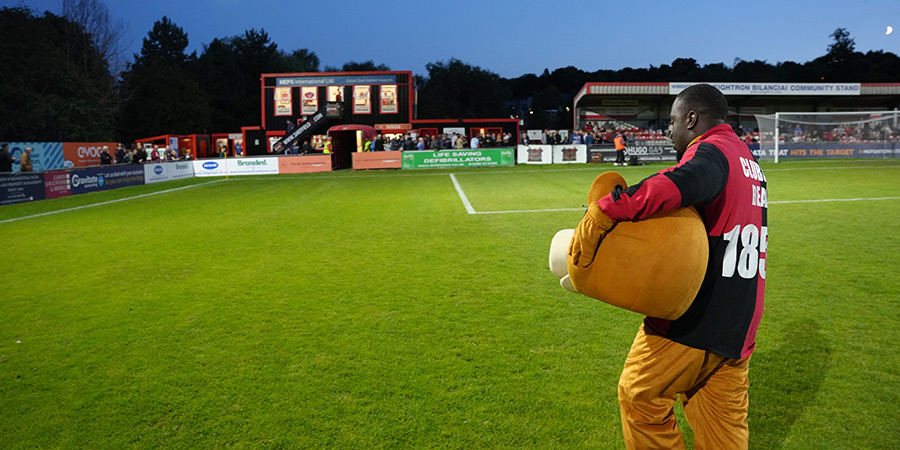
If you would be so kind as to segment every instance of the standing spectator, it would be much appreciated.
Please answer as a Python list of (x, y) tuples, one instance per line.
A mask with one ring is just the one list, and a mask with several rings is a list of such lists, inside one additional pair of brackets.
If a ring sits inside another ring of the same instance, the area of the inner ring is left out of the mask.
[(32, 151), (33, 151), (31, 147), (26, 147), (20, 159), (20, 172), (24, 173), (25, 172), (33, 172), (33, 162), (31, 156)]
[(594, 140), (593, 133), (586, 133), (584, 137), (584, 144), (589, 146), (594, 144)]
[(177, 160), (177, 155), (175, 151), (175, 150), (168, 146), (166, 146), (165, 155), (165, 160), (168, 161), (173, 161)]
[(305, 139), (300, 149), (301, 153), (305, 155), (305, 154), (312, 153), (313, 149), (310, 144), (310, 140), (309, 139)]
[(109, 147), (105, 145), (102, 148), (100, 155), (100, 165), (102, 166), (111, 165), (112, 163), (112, 157), (109, 152)]
[(373, 146), (373, 150), (376, 151), (384, 151), (384, 139), (382, 134), (378, 133), (376, 136)]
[(425, 148), (425, 142), (423, 138), (421, 137), (419, 137), (417, 142), (416, 145), (416, 150), (424, 150)]
[(618, 132), (614, 140), (615, 147), (616, 153), (616, 160), (614, 164), (616, 166), (625, 166), (626, 139), (623, 133)]
[(9, 151), (9, 147), (8, 143), (3, 143), (0, 147), (0, 173), (8, 172), (12, 172), (12, 157)]
[[(121, 162), (117, 162), (117, 164), (130, 164), (132, 163), (133, 153), (132, 151), (125, 151), (124, 146), (121, 150), (123, 151), (123, 156)], [(117, 152), (118, 154), (118, 149)]]
[(582, 137), (581, 131), (576, 129), (573, 133), (572, 138), (572, 144), (576, 144), (575, 145), (584, 143)]
[(461, 135), (457, 135), (457, 137), (455, 147), (457, 149), (462, 149), (466, 148), (467, 142), (465, 136)]
[(470, 141), (470, 147), (471, 149), (475, 149), (479, 148), (479, 144), (480, 144), (479, 138), (477, 136), (473, 136), (471, 140)]
[(397, 136), (401, 136), (399, 135), (394, 135), (391, 139), (389, 143), (389, 150), (394, 151), (401, 150), (402, 146), (401, 139)]
[(124, 145), (120, 143), (118, 143), (115, 152), (115, 163), (117, 164), (121, 164), (125, 163), (124, 160), (127, 153), (125, 150)]
[(160, 159), (159, 146), (154, 144), (151, 151), (150, 155), (151, 163), (159, 163)]
[(142, 149), (136, 147), (133, 151), (132, 164), (144, 164), (146, 160), (146, 152)]

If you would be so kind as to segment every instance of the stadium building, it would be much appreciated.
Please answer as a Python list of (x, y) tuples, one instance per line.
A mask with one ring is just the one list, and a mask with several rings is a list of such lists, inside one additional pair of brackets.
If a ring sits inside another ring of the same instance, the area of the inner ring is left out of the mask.
[(262, 155), (279, 151), (285, 146), (289, 146), (309, 140), (313, 148), (322, 148), (324, 139), (330, 135), (334, 141), (335, 168), (349, 165), (351, 153), (361, 151), (363, 139), (374, 137), (375, 133), (381, 133), (387, 138), (410, 133), (420, 136), (432, 136), (457, 133), (468, 138), (481, 135), (501, 136), (507, 132), (514, 137), (519, 133), (518, 119), (452, 119), (420, 120), (416, 118), (417, 100), (414, 77), (411, 71), (373, 71), (360, 72), (282, 73), (261, 75), (261, 107), (260, 126), (242, 127), (242, 138), (247, 155)]
[[(900, 83), (775, 83), (753, 82), (709, 82), (725, 94), (730, 108), (728, 122), (737, 129), (752, 130), (758, 128), (755, 115), (765, 115), (780, 112), (825, 112), (884, 111), (900, 109)], [(647, 130), (663, 130), (668, 127), (670, 109), (675, 96), (687, 87), (698, 83), (688, 82), (659, 82), (655, 83), (586, 83), (574, 98), (574, 129), (582, 129), (589, 122), (619, 122), (629, 124), (636, 128)]]

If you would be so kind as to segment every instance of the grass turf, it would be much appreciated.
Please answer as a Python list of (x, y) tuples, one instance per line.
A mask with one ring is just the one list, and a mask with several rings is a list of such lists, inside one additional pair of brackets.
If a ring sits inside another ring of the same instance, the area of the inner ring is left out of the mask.
[[(641, 317), (562, 290), (547, 268), (547, 247), (555, 231), (575, 225), (583, 213), (577, 210), (468, 215), (448, 175), (452, 172), (478, 212), (580, 208), (593, 177), (608, 166), (564, 166), (379, 172), (184, 180), (0, 208), (0, 221), (190, 186), (185, 189), (0, 224), (5, 269), (0, 279), (0, 447), (233, 447), (336, 448), (429, 447), (621, 448), (616, 380)], [(751, 448), (891, 448), (900, 443), (897, 342), (900, 304), (897, 222), (900, 199), (810, 203), (775, 203), (798, 200), (900, 196), (900, 164), (890, 161), (796, 162), (764, 165), (769, 182), (770, 219), (767, 305), (751, 367)], [(663, 166), (616, 168), (632, 183)]]

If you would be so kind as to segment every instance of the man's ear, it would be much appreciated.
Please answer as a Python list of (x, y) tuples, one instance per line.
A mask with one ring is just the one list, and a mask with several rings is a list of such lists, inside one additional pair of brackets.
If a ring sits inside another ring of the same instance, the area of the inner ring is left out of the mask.
[(695, 110), (690, 110), (687, 115), (686, 128), (690, 130), (694, 128), (697, 125), (698, 121), (698, 115)]

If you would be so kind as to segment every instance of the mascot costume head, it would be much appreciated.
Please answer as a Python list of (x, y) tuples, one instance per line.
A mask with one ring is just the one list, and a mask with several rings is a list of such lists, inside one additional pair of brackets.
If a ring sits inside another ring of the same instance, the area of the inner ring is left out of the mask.
[[(593, 183), (588, 196), (588, 212), (576, 229), (561, 230), (552, 239), (550, 253), (550, 269), (558, 277), (563, 288), (626, 309), (652, 317), (673, 320), (681, 316), (688, 308), (697, 294), (705, 274), (708, 257), (708, 242), (704, 224), (694, 207), (682, 208), (652, 216), (642, 221), (613, 223), (596, 207), (596, 201), (615, 190), (627, 187), (624, 179), (617, 172), (606, 172), (598, 176)], [(606, 226), (601, 222), (605, 219), (610, 222)]]

